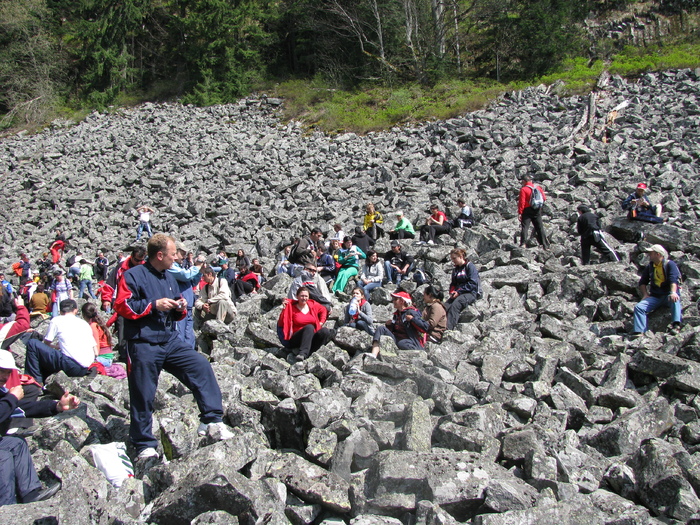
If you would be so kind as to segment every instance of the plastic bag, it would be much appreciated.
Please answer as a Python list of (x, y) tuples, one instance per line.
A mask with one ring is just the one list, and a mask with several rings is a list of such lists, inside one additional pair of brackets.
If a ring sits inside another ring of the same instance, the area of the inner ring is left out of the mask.
[(118, 442), (112, 442), (114, 443), (93, 445), (89, 447), (92, 453), (95, 465), (105, 476), (110, 483), (116, 487), (120, 487), (127, 478), (134, 476), (133, 464), (126, 453), (126, 444)]

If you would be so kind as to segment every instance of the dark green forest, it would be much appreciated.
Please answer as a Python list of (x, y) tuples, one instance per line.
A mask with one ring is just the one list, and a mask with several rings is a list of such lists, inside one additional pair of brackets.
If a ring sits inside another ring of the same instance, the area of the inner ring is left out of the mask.
[(585, 30), (584, 20), (647, 3), (660, 13), (695, 12), (699, 0), (665, 0), (654, 2), (587, 0), (1, 0), (0, 5), (0, 114), (4, 115), (3, 124), (46, 121), (58, 107), (105, 107), (131, 97), (139, 100), (179, 98), (183, 102), (204, 105), (233, 101), (253, 89), (283, 80), (320, 78), (330, 86), (347, 89), (367, 84), (400, 85), (411, 81), (426, 85), (445, 79), (489, 78), (500, 81), (527, 80), (549, 72), (567, 57), (578, 56), (601, 60), (615, 47), (594, 41)]

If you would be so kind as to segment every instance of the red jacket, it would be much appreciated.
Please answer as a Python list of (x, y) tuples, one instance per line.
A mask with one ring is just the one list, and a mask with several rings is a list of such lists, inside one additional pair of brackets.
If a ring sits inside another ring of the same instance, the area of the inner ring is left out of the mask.
[[(25, 306), (19, 306), (17, 308), (15, 321), (3, 324), (0, 325), (0, 343), (5, 339), (23, 332), (30, 328), (30, 318), (28, 310)], [(20, 384), (20, 375), (17, 370), (13, 370), (5, 385), (7, 389)], [(10, 325), (6, 333), (3, 330)]]
[[(302, 327), (293, 325), (293, 312), (292, 307), (298, 303), (298, 300), (285, 299), (284, 307), (277, 322), (278, 329), (278, 333), (283, 340), (288, 341), (296, 331), (300, 330)], [(314, 332), (318, 332), (326, 320), (328, 313), (325, 307), (310, 298), (307, 302), (310, 310), (310, 314), (316, 318)]]
[[(532, 193), (532, 190), (534, 186), (532, 182), (528, 182), (527, 184), (521, 187), (519, 195), (518, 204), (518, 215), (522, 215), (524, 209), (530, 206), (530, 202)], [(537, 185), (537, 186), (542, 194), (543, 200), (546, 201), (546, 195), (544, 191), (541, 186)]]

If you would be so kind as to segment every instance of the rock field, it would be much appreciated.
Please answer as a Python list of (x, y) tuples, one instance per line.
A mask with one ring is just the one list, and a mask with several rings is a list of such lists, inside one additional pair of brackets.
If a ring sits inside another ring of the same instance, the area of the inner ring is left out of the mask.
[[(696, 303), (700, 295), (700, 69), (642, 75), (638, 80), (603, 77), (593, 95), (562, 98), (559, 86), (532, 88), (502, 97), (485, 110), (448, 120), (361, 136), (310, 133), (297, 123), (282, 124), (278, 116), (281, 100), (259, 97), (209, 109), (159, 103), (90, 116), (77, 125), (58, 121), (40, 134), (7, 136), (0, 141), (1, 205), (0, 267), (7, 270), (23, 250), (36, 259), (48, 247), (56, 226), (65, 230), (72, 247), (92, 256), (101, 247), (111, 259), (133, 241), (137, 224), (135, 206), (145, 203), (155, 208), (154, 231), (166, 231), (205, 255), (242, 248), (273, 269), (278, 252), (293, 237), (340, 222), (347, 233), (361, 222), (365, 202), (374, 201), (391, 229), (396, 209), (421, 225), (433, 201), (454, 211), (456, 197), (464, 194), (479, 219), (473, 229), (455, 229), (433, 246), (407, 246), (445, 289), (449, 283), (449, 249), (463, 246), (480, 271), (485, 296), (463, 313), (457, 329), (424, 351), (401, 351), (383, 342), (383, 361), (361, 359), (370, 336), (340, 325), (343, 302), (337, 299), (328, 325), (339, 329), (334, 340), (304, 362), (289, 365), (276, 339), (275, 324), (291, 280), (287, 275), (271, 277), (260, 293), (241, 301), (233, 325), (207, 322), (200, 333), (200, 349), (209, 354), (224, 396), (225, 419), (236, 435), (231, 441), (213, 443), (213, 436), (196, 437), (197, 411), (191, 394), (169, 374), (162, 373), (154, 421), (167, 461), (137, 465), (135, 477), (116, 490), (92, 464), (87, 445), (128, 440), (128, 397), (126, 382), (104, 377), (72, 379), (58, 373), (48, 386), (69, 389), (85, 401), (78, 411), (40, 422), (28, 440), (42, 478), (62, 480), (63, 488), (55, 499), (25, 506), (0, 508), (0, 524), (260, 524), (447, 525), (700, 523), (700, 323)], [(629, 340), (638, 274), (648, 258), (639, 251), (650, 243), (664, 244), (683, 272), (683, 330), (677, 336), (668, 335), (669, 310), (650, 315), (651, 332), (641, 339)], [(543, 214), (552, 249), (518, 247), (517, 196), (523, 174), (532, 174), (549, 196)], [(622, 262), (580, 265), (575, 209), (580, 202), (591, 206), (611, 233)], [(653, 225), (625, 220), (619, 202), (643, 180), (653, 201), (662, 203), (670, 223)], [(372, 292), (375, 319), (381, 323), (390, 316), (390, 285)], [(421, 287), (406, 281), (401, 285), (420, 303)], [(382, 238), (378, 252), (388, 251), (388, 239)], [(21, 363), (23, 346), (13, 345)]]

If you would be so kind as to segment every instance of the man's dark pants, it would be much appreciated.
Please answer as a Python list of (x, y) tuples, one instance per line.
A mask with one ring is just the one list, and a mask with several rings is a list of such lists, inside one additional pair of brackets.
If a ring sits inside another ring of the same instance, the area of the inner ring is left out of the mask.
[(5, 436), (0, 439), (0, 506), (14, 504), (21, 500), (31, 492), (41, 488), (41, 484), (36, 473), (28, 446), (22, 438), (11, 436)]
[(539, 243), (545, 248), (549, 248), (549, 243), (546, 237), (542, 220), (542, 208), (536, 210), (531, 207), (528, 207), (523, 210), (521, 225), (520, 246), (525, 246), (529, 238), (529, 231), (531, 223), (534, 226), (535, 234)]
[(61, 351), (54, 348), (36, 339), (30, 339), (27, 343), (26, 349), (25, 368), (25, 373), (35, 378), (42, 385), (47, 377), (59, 371), (63, 371), (70, 377), (81, 377), (87, 375), (88, 369), (80, 364), (72, 358), (64, 355)]
[(154, 400), (161, 370), (168, 371), (192, 391), (200, 411), (200, 422), (209, 424), (222, 421), (223, 413), (221, 392), (212, 368), (206, 357), (198, 352), (178, 337), (178, 333), (174, 331), (167, 342), (160, 344), (138, 340), (126, 341), (130, 365), (130, 372), (128, 378), (131, 409), (130, 439), (138, 451), (149, 447), (156, 448), (158, 443), (152, 432), (152, 417)]

